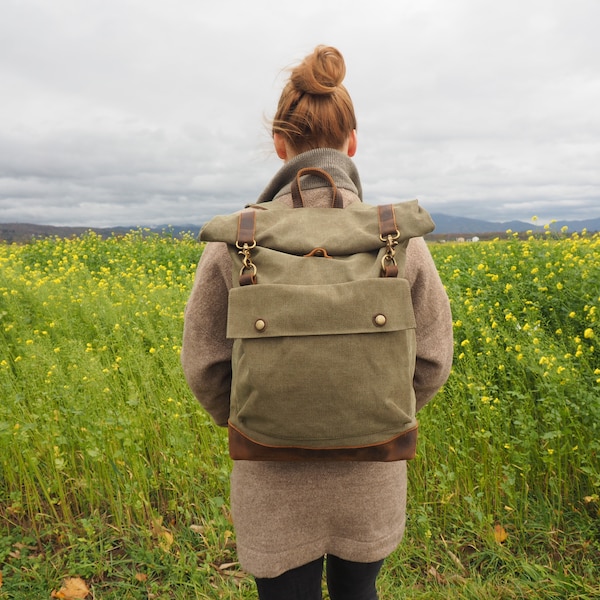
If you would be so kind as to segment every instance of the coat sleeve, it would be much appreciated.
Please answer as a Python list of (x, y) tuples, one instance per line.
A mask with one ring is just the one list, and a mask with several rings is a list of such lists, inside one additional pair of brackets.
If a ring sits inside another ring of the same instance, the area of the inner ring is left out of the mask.
[(453, 334), (451, 310), (447, 295), (427, 245), (423, 238), (415, 238), (410, 240), (408, 247), (405, 274), (411, 285), (411, 292), (416, 322), (416, 365), (414, 379), (417, 411), (421, 409), (437, 392), (447, 380), (451, 369), (453, 353)]
[(229, 404), (231, 381), (231, 363), (232, 341), (226, 338), (228, 293), (231, 286), (231, 263), (225, 243), (209, 243), (205, 248), (199, 262), (192, 291), (185, 308), (181, 361), (185, 377), (192, 392), (218, 425), (226, 427), (229, 414)]

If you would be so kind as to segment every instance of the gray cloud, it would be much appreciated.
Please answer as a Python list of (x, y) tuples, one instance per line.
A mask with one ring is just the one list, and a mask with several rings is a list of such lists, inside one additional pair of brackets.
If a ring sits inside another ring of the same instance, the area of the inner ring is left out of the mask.
[(301, 10), (269, 0), (235, 0), (207, 5), (193, 1), (92, 0), (88, 2), (28, 0), (7, 2), (0, 25), (0, 76), (4, 90), (0, 115), (0, 221), (90, 225), (142, 225), (200, 223), (216, 213), (234, 210), (253, 200), (279, 166), (271, 150), (265, 119), (273, 112), (288, 65), (301, 58), (318, 43), (333, 43), (344, 52), (348, 69), (346, 84), (354, 99), (359, 121), (359, 151), (356, 157), (367, 201), (376, 202), (418, 197), (429, 210), (493, 220), (582, 218), (599, 215), (600, 181), (600, 40), (594, 28), (600, 20), (600, 5), (594, 0), (507, 0), (501, 4), (474, 0), (373, 1), (369, 3), (307, 0)]

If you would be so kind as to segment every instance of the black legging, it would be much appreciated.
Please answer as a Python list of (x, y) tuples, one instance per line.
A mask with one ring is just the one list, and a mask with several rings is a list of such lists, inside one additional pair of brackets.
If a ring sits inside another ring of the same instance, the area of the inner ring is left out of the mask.
[[(326, 563), (327, 586), (331, 600), (378, 600), (375, 583), (384, 560), (371, 563), (360, 563), (343, 560), (333, 555), (328, 555)], [(324, 556), (307, 564), (285, 572), (276, 578), (256, 578), (256, 582), (260, 600), (322, 600), (321, 586)]]

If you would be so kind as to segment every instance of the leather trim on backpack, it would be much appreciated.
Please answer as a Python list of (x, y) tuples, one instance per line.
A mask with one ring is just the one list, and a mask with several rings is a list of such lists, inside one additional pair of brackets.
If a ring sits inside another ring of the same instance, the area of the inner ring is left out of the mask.
[(368, 461), (387, 462), (414, 459), (416, 452), (418, 426), (406, 431), (392, 439), (376, 445), (360, 447), (348, 447), (321, 449), (297, 447), (270, 446), (257, 443), (244, 435), (229, 422), (228, 426), (229, 450), (230, 457), (234, 460), (312, 462), (317, 461)]
[(295, 178), (291, 183), (291, 190), (294, 208), (300, 208), (304, 206), (304, 202), (301, 189), (300, 182), (301, 177), (305, 175), (310, 175), (322, 178), (323, 179), (328, 182), (332, 189), (332, 200), (331, 207), (341, 209), (343, 208), (343, 198), (332, 177), (328, 172), (323, 169), (314, 167), (306, 167), (298, 171)]
[(384, 240), (389, 235), (399, 237), (399, 229), (396, 222), (394, 208), (392, 204), (386, 205), (378, 205), (378, 218), (380, 234), (381, 239)]

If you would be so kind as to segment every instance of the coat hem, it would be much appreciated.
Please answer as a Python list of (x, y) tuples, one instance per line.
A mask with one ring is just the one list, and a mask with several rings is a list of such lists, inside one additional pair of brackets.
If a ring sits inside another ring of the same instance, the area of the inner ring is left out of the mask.
[(255, 549), (247, 548), (243, 550), (238, 549), (238, 559), (243, 570), (255, 577), (264, 578), (274, 578), (291, 569), (299, 567), (327, 554), (331, 554), (348, 561), (369, 563), (384, 559), (392, 553), (401, 542), (404, 534), (404, 525), (399, 532), (376, 541), (361, 542), (356, 540), (339, 537), (314, 540), (286, 551), (266, 552)]

